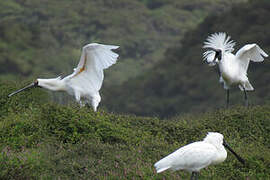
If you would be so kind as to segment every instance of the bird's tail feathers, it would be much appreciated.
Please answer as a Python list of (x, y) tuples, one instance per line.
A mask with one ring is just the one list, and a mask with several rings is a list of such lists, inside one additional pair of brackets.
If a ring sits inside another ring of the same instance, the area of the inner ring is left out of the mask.
[(239, 85), (240, 90), (243, 91), (244, 91), (245, 88), (246, 91), (253, 91), (254, 89), (252, 85), (251, 86), (250, 82), (247, 82), (243, 85), (246, 87), (242, 88), (244, 87), (241, 85)]
[(167, 164), (169, 163), (164, 162), (163, 158), (162, 160), (161, 160), (156, 163), (155, 163), (154, 167), (155, 166), (157, 173), (160, 173), (170, 168), (171, 167)]
[(169, 155), (170, 156), (167, 156), (155, 163), (154, 165), (156, 169), (157, 173), (159, 173), (171, 168), (172, 160), (171, 158), (173, 157)]
[(156, 167), (157, 173), (160, 173), (170, 168), (171, 167), (166, 167), (160, 168)]

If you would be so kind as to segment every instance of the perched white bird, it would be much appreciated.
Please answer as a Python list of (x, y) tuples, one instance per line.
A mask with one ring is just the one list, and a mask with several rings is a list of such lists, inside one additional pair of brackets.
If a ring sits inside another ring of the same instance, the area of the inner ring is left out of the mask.
[(174, 152), (165, 157), (159, 161), (154, 165), (158, 173), (162, 172), (168, 169), (175, 171), (178, 170), (185, 170), (192, 173), (191, 179), (197, 179), (198, 173), (201, 169), (206, 167), (212, 164), (217, 164), (222, 162), (227, 158), (227, 153), (224, 146), (230, 150), (236, 157), (240, 162), (244, 164), (244, 160), (233, 151), (228, 145), (223, 138), (222, 134), (215, 132), (208, 132), (207, 136), (205, 137), (203, 141), (195, 142), (182, 147)]
[(65, 91), (71, 95), (75, 96), (76, 101), (80, 103), (81, 107), (87, 103), (92, 105), (95, 112), (98, 106), (101, 99), (99, 92), (103, 82), (104, 76), (103, 70), (109, 67), (113, 64), (115, 64), (119, 55), (111, 51), (118, 48), (119, 46), (108, 45), (104, 45), (95, 43), (85, 45), (82, 49), (82, 52), (78, 66), (74, 70), (72, 74), (62, 79), (61, 77), (49, 79), (38, 79), (33, 83), (21, 89), (10, 94), (9, 97), (17, 93), (30, 88), (35, 87), (40, 87), (48, 89), (54, 91)]
[(248, 106), (248, 101), (246, 91), (250, 91), (254, 90), (248, 79), (247, 75), (247, 71), (248, 67), (250, 61), (257, 62), (263, 62), (264, 58), (269, 56), (256, 44), (248, 44), (242, 47), (236, 54), (237, 55), (232, 54), (235, 44), (230, 38), (230, 36), (228, 36), (224, 33), (214, 33), (208, 37), (204, 43), (203, 48), (207, 48), (210, 49), (203, 53), (204, 60), (208, 62), (212, 66), (218, 64), (218, 66), (220, 77), (220, 83), (224, 83), (224, 87), (227, 91), (227, 108), (229, 104), (229, 90), (232, 85), (238, 85), (242, 92), (244, 90), (245, 100), (245, 105)]

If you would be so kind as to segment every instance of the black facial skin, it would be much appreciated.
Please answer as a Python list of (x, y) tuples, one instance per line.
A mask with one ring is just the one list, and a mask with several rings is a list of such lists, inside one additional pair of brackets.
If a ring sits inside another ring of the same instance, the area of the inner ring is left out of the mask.
[(217, 58), (220, 62), (221, 58), (221, 50), (215, 50), (215, 53), (214, 62)]
[(239, 156), (226, 142), (227, 141), (223, 140), (223, 144), (225, 148), (227, 148), (231, 153), (232, 151), (232, 153), (238, 160), (239, 161), (243, 164), (245, 164), (245, 163), (244, 159)]
[(35, 80), (34, 83), (34, 87), (38, 87), (38, 80)]

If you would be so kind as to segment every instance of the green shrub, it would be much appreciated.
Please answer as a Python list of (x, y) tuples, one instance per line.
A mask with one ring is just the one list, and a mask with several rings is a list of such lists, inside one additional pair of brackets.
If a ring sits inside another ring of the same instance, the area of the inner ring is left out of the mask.
[(191, 174), (184, 172), (165, 172), (157, 175), (152, 164), (182, 146), (192, 142), (202, 140), (209, 131), (221, 132), (227, 141), (246, 161), (246, 166), (241, 165), (228, 151), (228, 158), (221, 164), (212, 166), (200, 172), (200, 179), (243, 179), (247, 176), (251, 179), (269, 179), (270, 155), (270, 105), (245, 108), (240, 106), (225, 110), (219, 110), (198, 115), (190, 114), (176, 117), (172, 119), (162, 119), (147, 117), (140, 117), (129, 115), (119, 115), (106, 112), (101, 109), (97, 112), (93, 112), (92, 108), (81, 108), (77, 105), (66, 106), (47, 103), (45, 99), (35, 99), (43, 96), (43, 91), (38, 89), (20, 94), (11, 98), (6, 98), (6, 94), (15, 89), (12, 84), (0, 86), (2, 100), (0, 110), (2, 112), (0, 122), (0, 148), (1, 152), (0, 179), (37, 179), (41, 178), (50, 179), (161, 179), (188, 179)]

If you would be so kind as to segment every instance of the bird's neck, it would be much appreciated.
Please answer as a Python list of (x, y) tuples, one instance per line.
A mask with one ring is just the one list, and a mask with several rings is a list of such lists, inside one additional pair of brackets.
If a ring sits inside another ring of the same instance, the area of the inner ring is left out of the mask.
[(38, 86), (54, 91), (65, 91), (66, 87), (64, 82), (59, 76), (58, 78), (44, 79), (37, 79), (38, 83)]
[(226, 158), (227, 156), (227, 152), (224, 147), (225, 146), (220, 145), (222, 146), (216, 146), (218, 153), (217, 152), (217, 157), (213, 163), (216, 164), (223, 162)]
[(217, 151), (215, 161), (214, 159), (213, 163), (216, 164), (223, 162), (226, 159), (227, 155), (227, 151), (225, 149), (223, 145), (223, 139), (218, 139), (212, 137), (212, 136), (208, 136), (202, 140), (206, 143), (208, 143), (212, 145), (216, 148)]

